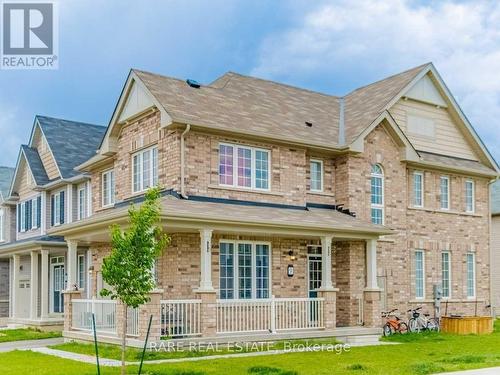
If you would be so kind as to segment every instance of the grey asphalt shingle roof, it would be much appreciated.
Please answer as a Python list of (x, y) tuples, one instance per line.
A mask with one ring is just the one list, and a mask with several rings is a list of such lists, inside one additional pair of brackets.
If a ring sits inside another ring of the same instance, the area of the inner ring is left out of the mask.
[(491, 189), (491, 212), (493, 215), (500, 214), (500, 180), (499, 180), (492, 184)]
[(27, 162), (37, 185), (44, 185), (50, 181), (47, 175), (40, 157), (37, 150), (26, 145), (21, 145), (21, 149), (26, 157)]
[(60, 119), (43, 116), (35, 116), (38, 122), (53, 154), (57, 165), (62, 175), (62, 178), (70, 178), (80, 173), (73, 169), (93, 156), (98, 148), (107, 127), (97, 125)]
[(8, 196), (11, 183), (15, 169), (15, 168), (3, 166), (0, 166), (0, 191), (4, 198)]

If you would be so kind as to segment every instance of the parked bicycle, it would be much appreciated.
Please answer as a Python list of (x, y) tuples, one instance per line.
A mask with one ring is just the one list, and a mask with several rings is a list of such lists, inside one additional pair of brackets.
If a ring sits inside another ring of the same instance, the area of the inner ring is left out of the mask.
[(408, 325), (403, 320), (398, 317), (395, 313), (398, 309), (394, 309), (386, 312), (382, 312), (382, 318), (386, 318), (386, 322), (383, 327), (383, 332), (384, 336), (389, 336), (396, 333), (404, 334), (408, 332)]
[(411, 317), (408, 321), (408, 327), (409, 331), (413, 333), (427, 330), (432, 331), (439, 331), (439, 320), (436, 318), (429, 318), (430, 314), (426, 313), (423, 314), (419, 312), (423, 307), (416, 307), (418, 308), (408, 310), (407, 312), (410, 313)]

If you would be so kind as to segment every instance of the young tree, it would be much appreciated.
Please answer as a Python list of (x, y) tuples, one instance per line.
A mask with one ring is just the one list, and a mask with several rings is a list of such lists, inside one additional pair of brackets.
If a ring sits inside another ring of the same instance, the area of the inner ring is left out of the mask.
[(132, 204), (129, 210), (129, 227), (124, 231), (116, 224), (111, 227), (111, 254), (103, 259), (102, 274), (103, 279), (111, 288), (101, 290), (101, 296), (108, 296), (112, 299), (121, 301), (123, 305), (122, 359), (121, 375), (125, 374), (125, 351), (127, 327), (127, 307), (137, 308), (149, 301), (149, 294), (155, 287), (155, 282), (153, 272), (155, 261), (170, 241), (169, 237), (162, 230), (160, 223), (160, 188), (151, 188), (146, 193), (144, 202), (137, 208)]

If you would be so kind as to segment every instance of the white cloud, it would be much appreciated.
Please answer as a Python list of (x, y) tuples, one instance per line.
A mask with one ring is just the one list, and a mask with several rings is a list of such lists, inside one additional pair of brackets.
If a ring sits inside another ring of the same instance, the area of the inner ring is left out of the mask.
[(307, 13), (296, 27), (269, 36), (262, 44), (257, 65), (252, 73), (261, 76), (299, 80), (295, 77), (324, 76), (333, 80), (351, 77), (356, 86), (429, 61), (433, 61), (471, 121), (496, 158), (500, 160), (500, 2), (491, 1), (447, 1), (424, 4), (402, 0), (362, 0), (354, 2), (345, 0), (321, 4)]

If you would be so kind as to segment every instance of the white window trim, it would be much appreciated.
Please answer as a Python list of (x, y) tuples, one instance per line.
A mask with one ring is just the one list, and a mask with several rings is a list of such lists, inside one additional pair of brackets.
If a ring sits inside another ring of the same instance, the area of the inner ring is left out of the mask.
[[(110, 190), (109, 188), (110, 196), (109, 203), (105, 205), (105, 196), (104, 191), (105, 193), (104, 185), (105, 181), (104, 180), (104, 176), (107, 174), (113, 173), (113, 181), (115, 181), (114, 170), (115, 169), (109, 169), (107, 170), (102, 172), (101, 175), (101, 204), (102, 208), (112, 207), (115, 203), (115, 193), (114, 195), (115, 188), (110, 183)], [(109, 181), (109, 176), (108, 179)]]
[[(222, 145), (233, 148), (233, 184), (224, 184), (220, 183), (220, 175), (218, 181), (219, 186), (230, 187), (241, 189), (263, 191), (271, 191), (271, 150), (267, 149), (248, 146), (241, 144), (235, 144), (220, 142), (218, 150), (219, 154), (218, 161), (218, 170), (220, 167), (220, 146)], [(237, 149), (240, 148), (251, 149), (251, 185), (250, 187), (238, 185), (238, 154)], [(256, 167), (256, 151), (266, 152), (268, 155), (268, 188), (256, 188), (256, 179), (255, 175)], [(219, 169), (218, 172), (219, 175)]]
[[(61, 209), (60, 207), (61, 203), (60, 194), (65, 190), (62, 190), (50, 195), (54, 197), (54, 212), (51, 212), (51, 215), (54, 215), (54, 226), (62, 225), (61, 224), (61, 214), (60, 216)], [(59, 207), (57, 207), (57, 197), (59, 201)]]
[(26, 232), (26, 205), (25, 203), (27, 202), (21, 202), (19, 205), (21, 213), (20, 216), (21, 220), (20, 221), (20, 232), (22, 233)]
[[(441, 254), (448, 254), (448, 284), (449, 296), (442, 296), (443, 299), (451, 299), (452, 297), (452, 255), (450, 251), (442, 251), (442, 253)], [(441, 256), (441, 264), (443, 260), (442, 259), (442, 255)], [(441, 274), (442, 272), (442, 264), (441, 266)]]
[(32, 230), (37, 230), (38, 228), (37, 222), (38, 216), (38, 197), (36, 197), (30, 200), (33, 202), (31, 203), (32, 207), (32, 213), (31, 211), (32, 217)]
[[(476, 287), (476, 256), (474, 252), (470, 251), (466, 253), (466, 293), (467, 299), (475, 299), (477, 294)], [(473, 295), (469, 296), (468, 293), (468, 255), (472, 255), (473, 265), (473, 269), (472, 267), (473, 273)]]
[[(132, 166), (131, 170), (132, 174), (131, 179), (131, 190), (133, 194), (141, 193), (145, 191), (149, 188), (144, 188), (144, 183), (143, 176), (144, 172), (143, 167), (144, 167), (143, 162), (144, 153), (150, 152), (150, 158), (149, 162), (150, 166), (150, 187), (155, 186), (158, 182), (155, 183), (154, 178), (155, 173), (154, 169), (153, 154), (153, 150), (157, 149), (157, 169), (158, 167), (158, 145), (153, 146), (149, 147), (136, 152), (131, 155), (131, 166)], [(134, 177), (135, 173), (134, 168), (134, 157), (139, 155), (139, 190), (134, 190), (135, 186), (134, 185)], [(156, 176), (158, 176), (158, 169), (156, 172)]]
[[(446, 210), (446, 211), (450, 210), (451, 205), (450, 198), (450, 180), (449, 176), (440, 176), (440, 183), (439, 187), (440, 195), (440, 209), (442, 210)], [(442, 190), (441, 183), (442, 185), (442, 180), (447, 180), (447, 207), (443, 207), (442, 204)]]
[[(424, 300), (426, 295), (426, 285), (425, 268), (426, 270), (425, 263), (425, 251), (420, 249), (416, 249), (418, 250), (415, 250), (415, 299), (420, 300)], [(422, 296), (417, 296), (417, 290), (416, 285), (417, 285), (416, 264), (416, 253), (422, 253)]]
[[(421, 171), (414, 171), (413, 174), (414, 178), (413, 183), (413, 192), (414, 196), (413, 205), (414, 207), (423, 208), (425, 204), (424, 201), (424, 195), (425, 197), (424, 190), (424, 173)], [(415, 190), (415, 176), (417, 175), (421, 177), (421, 191), (420, 196), (421, 204), (419, 205), (415, 203), (416, 199)]]
[[(375, 164), (379, 166), (382, 172), (381, 174), (371, 172), (370, 177), (370, 221), (371, 219), (371, 208), (381, 209), (382, 211), (382, 221), (381, 225), (385, 225), (385, 184), (384, 171), (383, 167), (379, 164)], [(378, 177), (381, 179), (382, 199), (382, 203), (380, 204), (375, 204), (371, 203), (371, 179), (374, 177)]]
[[(324, 188), (324, 165), (323, 160), (317, 159), (310, 159), (310, 191), (315, 192), (323, 192)], [(312, 186), (312, 171), (311, 164), (313, 163), (319, 163), (320, 165), (320, 182), (321, 188), (319, 189), (313, 189)]]
[[(78, 220), (81, 220), (87, 217), (86, 213), (87, 207), (87, 199), (88, 201), (87, 194), (87, 184), (83, 184), (85, 186), (78, 188), (77, 195), (77, 216)], [(83, 206), (82, 204), (81, 197), (80, 193), (83, 191), (84, 193), (84, 199)], [(83, 207), (83, 215), (82, 212), (81, 207), (82, 205)]]
[[(474, 180), (468, 179), (465, 182), (466, 187), (465, 190), (465, 209), (467, 213), (474, 213), (475, 211), (475, 184)], [(472, 187), (472, 210), (468, 210), (467, 205), (467, 184), (470, 183)]]
[[(221, 239), (219, 242), (219, 250), (222, 243), (229, 244), (233, 244), (233, 293), (234, 299), (226, 299), (229, 301), (233, 300), (250, 301), (254, 300), (261, 301), (271, 299), (272, 295), (272, 251), (271, 242), (265, 241), (248, 241), (242, 240), (234, 241)], [(251, 290), (252, 298), (250, 299), (239, 299), (238, 271), (238, 244), (251, 244), (252, 270), (252, 292)], [(268, 288), (269, 289), (268, 298), (256, 298), (256, 286), (257, 282), (256, 275), (256, 245), (267, 245), (269, 250), (269, 257)], [(220, 256), (218, 261), (220, 261)]]

